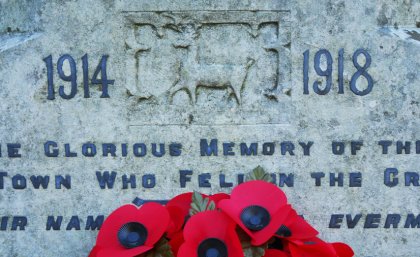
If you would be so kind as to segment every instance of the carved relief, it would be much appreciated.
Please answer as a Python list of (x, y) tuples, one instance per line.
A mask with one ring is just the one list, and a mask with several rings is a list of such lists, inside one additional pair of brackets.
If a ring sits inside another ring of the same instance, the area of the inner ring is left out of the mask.
[[(127, 66), (128, 81), (127, 86), (129, 93), (143, 100), (160, 103), (188, 102), (194, 105), (213, 95), (212, 99), (222, 97), (239, 105), (262, 100), (276, 100), (288, 78), (290, 71), (290, 58), (289, 54), (290, 40), (287, 27), (288, 12), (259, 11), (255, 12), (245, 11), (199, 11), (197, 12), (131, 12), (126, 14), (128, 31), (126, 40)], [(178, 97), (178, 101), (173, 100)]]

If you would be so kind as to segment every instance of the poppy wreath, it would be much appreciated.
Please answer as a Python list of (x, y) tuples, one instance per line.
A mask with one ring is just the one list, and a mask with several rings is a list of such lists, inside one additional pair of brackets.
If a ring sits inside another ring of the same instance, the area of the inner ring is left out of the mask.
[(271, 176), (260, 167), (258, 167), (245, 177), (247, 181), (235, 187), (230, 194), (221, 193), (208, 196), (197, 192), (190, 192), (178, 195), (168, 201), (147, 202), (136, 199), (133, 203), (122, 206), (114, 211), (104, 222), (99, 232), (96, 243), (88, 257), (322, 257), (351, 257), (355, 254), (349, 245), (342, 243), (329, 243), (320, 239), (316, 230), (294, 210), (288, 202), (285, 193), (271, 182)]

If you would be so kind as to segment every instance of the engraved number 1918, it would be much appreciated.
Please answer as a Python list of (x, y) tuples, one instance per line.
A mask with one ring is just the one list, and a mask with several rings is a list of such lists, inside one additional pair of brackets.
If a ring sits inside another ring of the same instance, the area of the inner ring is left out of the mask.
[[(373, 88), (373, 80), (371, 76), (367, 71), (367, 70), (371, 63), (371, 56), (365, 49), (359, 49), (354, 52), (352, 60), (354, 66), (357, 70), (352, 76), (350, 82), (350, 90), (355, 94), (361, 96), (369, 94)], [(324, 95), (330, 92), (332, 85), (332, 79), (333, 59), (330, 52), (326, 49), (322, 49), (317, 51), (314, 57), (314, 70), (318, 76), (325, 77), (326, 81), (325, 85), (322, 86), (320, 81), (313, 81), (313, 91), (320, 95)], [(338, 94), (344, 94), (344, 49), (340, 49), (338, 53)], [(303, 94), (309, 94), (309, 49), (303, 53), (304, 58), (303, 63)], [(364, 77), (367, 81), (367, 85), (365, 89), (361, 90), (357, 87), (357, 82), (360, 77)], [(363, 54), (366, 62), (363, 65), (359, 64), (358, 57)], [(325, 63), (324, 67), (321, 67), (321, 58), (325, 57)]]

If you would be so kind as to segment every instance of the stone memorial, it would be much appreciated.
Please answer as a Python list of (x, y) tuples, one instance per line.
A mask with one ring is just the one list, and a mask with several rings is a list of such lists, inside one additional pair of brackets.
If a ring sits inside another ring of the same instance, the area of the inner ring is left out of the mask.
[(345, 242), (353, 248), (357, 257), (414, 257), (420, 254), (420, 2), (415, 0), (346, 1), (342, 0), (298, 1), (274, 0), (176, 0), (135, 1), (121, 0), (53, 0), (24, 1), (0, 0), (0, 256), (28, 257), (87, 256), (95, 242), (100, 226), (110, 212), (138, 197), (147, 200), (165, 200), (183, 192), (198, 190), (204, 193), (230, 192), (234, 186), (243, 181), (243, 175), (259, 165), (272, 174), (273, 182), (282, 188), (297, 211), (317, 229), (324, 240)]

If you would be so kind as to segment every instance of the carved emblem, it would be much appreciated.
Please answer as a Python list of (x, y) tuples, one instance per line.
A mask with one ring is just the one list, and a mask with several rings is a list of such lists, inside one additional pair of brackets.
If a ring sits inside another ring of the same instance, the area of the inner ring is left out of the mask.
[(127, 82), (127, 87), (129, 94), (136, 96), (143, 100), (172, 104), (178, 97), (182, 103), (186, 101), (194, 105), (200, 103), (199, 99), (222, 97), (239, 105), (262, 99), (275, 100), (286, 82), (290, 73), (290, 38), (287, 27), (288, 12), (262, 11), (198, 11), (196, 12), (127, 12), (126, 17), (128, 30), (126, 39), (127, 67), (127, 72), (130, 76)]

